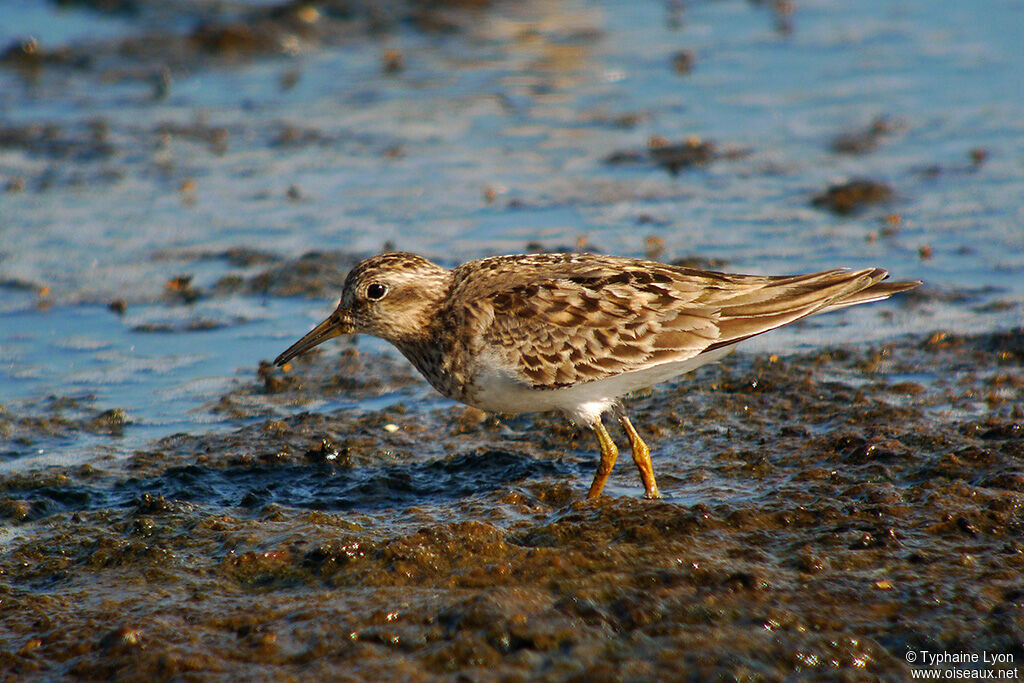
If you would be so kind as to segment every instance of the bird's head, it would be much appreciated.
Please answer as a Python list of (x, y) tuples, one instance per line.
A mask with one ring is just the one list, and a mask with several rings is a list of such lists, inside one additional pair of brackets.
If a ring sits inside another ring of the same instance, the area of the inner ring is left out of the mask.
[(324, 342), (340, 335), (359, 333), (377, 336), (399, 346), (420, 340), (426, 335), (433, 334), (433, 322), (451, 285), (451, 272), (418, 255), (398, 252), (382, 254), (364, 260), (350, 271), (345, 281), (339, 305), (331, 315), (275, 359), (275, 364), (280, 365)]

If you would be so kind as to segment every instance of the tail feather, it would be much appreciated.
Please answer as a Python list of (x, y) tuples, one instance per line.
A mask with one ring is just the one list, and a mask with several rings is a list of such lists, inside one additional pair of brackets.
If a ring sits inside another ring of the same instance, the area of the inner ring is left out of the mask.
[(854, 294), (847, 298), (824, 307), (820, 312), (827, 312), (864, 303), (869, 303), (886, 299), (895, 294), (912, 289), (920, 285), (922, 281), (902, 281), (900, 282), (878, 282), (871, 286)]
[(883, 283), (889, 274), (883, 269), (875, 268), (856, 271), (829, 271), (801, 276), (768, 279), (762, 287), (747, 291), (723, 303), (718, 320), (719, 338), (708, 350), (729, 346), (813, 314), (835, 310), (854, 305), (882, 300), (892, 295), (919, 286), (919, 281)]

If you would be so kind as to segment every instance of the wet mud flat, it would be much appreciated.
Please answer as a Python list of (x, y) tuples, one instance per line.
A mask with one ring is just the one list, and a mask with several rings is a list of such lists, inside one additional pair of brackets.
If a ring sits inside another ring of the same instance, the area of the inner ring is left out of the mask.
[(230, 434), (171, 435), (123, 461), (99, 459), (77, 469), (13, 473), (0, 477), (0, 513), (10, 531), (0, 561), (0, 666), (14, 677), (67, 675), (134, 680), (173, 676), (299, 677), (518, 680), (709, 677), (777, 679), (797, 674), (907, 678), (907, 650), (1002, 653), (1024, 662), (1024, 516), (1024, 329), (972, 336), (938, 333), (879, 345), (833, 348), (783, 358), (741, 354), (631, 401), (634, 422), (649, 439), (665, 500), (646, 501), (631, 462), (620, 462), (601, 501), (583, 499), (597, 459), (590, 437), (555, 415), (495, 417), (445, 403), (409, 402), (374, 411), (288, 412), (308, 391), (367, 394), (358, 376), (383, 376), (390, 387), (411, 386), (412, 372), (395, 359), (345, 346), (309, 356), (284, 373), (264, 367), (220, 401), (248, 423)]

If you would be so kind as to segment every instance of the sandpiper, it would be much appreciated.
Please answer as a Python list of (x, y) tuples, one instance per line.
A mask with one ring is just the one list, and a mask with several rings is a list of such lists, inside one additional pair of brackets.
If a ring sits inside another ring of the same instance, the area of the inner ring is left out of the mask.
[(435, 389), (447, 397), (488, 412), (517, 413), (557, 410), (595, 431), (601, 458), (587, 498), (599, 497), (619, 453), (601, 417), (611, 411), (625, 431), (648, 499), (660, 497), (648, 447), (629, 421), (620, 397), (688, 372), (724, 357), (744, 340), (816, 313), (886, 299), (892, 294), (916, 287), (920, 282), (882, 282), (889, 276), (884, 269), (836, 270), (789, 276), (760, 276), (723, 273), (669, 265), (647, 260), (589, 254), (531, 254), (483, 258), (450, 270), (411, 253), (385, 253), (364, 260), (348, 273), (337, 310), (274, 360), (278, 366), (324, 342), (342, 334), (363, 333), (380, 337), (397, 347)]

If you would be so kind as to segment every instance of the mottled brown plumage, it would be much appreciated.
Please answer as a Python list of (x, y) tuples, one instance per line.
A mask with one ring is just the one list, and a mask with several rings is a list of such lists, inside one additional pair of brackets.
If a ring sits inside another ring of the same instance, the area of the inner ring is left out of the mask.
[(649, 498), (658, 496), (647, 448), (627, 419), (618, 400), (622, 395), (689, 371), (723, 356), (741, 341), (812, 314), (881, 299), (916, 286), (918, 282), (886, 283), (884, 269), (838, 270), (783, 277), (736, 275), (671, 266), (647, 260), (585, 254), (543, 254), (493, 257), (469, 262), (450, 271), (414, 254), (394, 253), (367, 258), (349, 273), (337, 311), (275, 360), (278, 365), (326, 340), (344, 333), (368, 333), (392, 342), (439, 392), (450, 398), (490, 411), (516, 412), (558, 409), (595, 430), (603, 457), (589, 495), (598, 497), (618, 453), (600, 418), (612, 409), (625, 429)]

